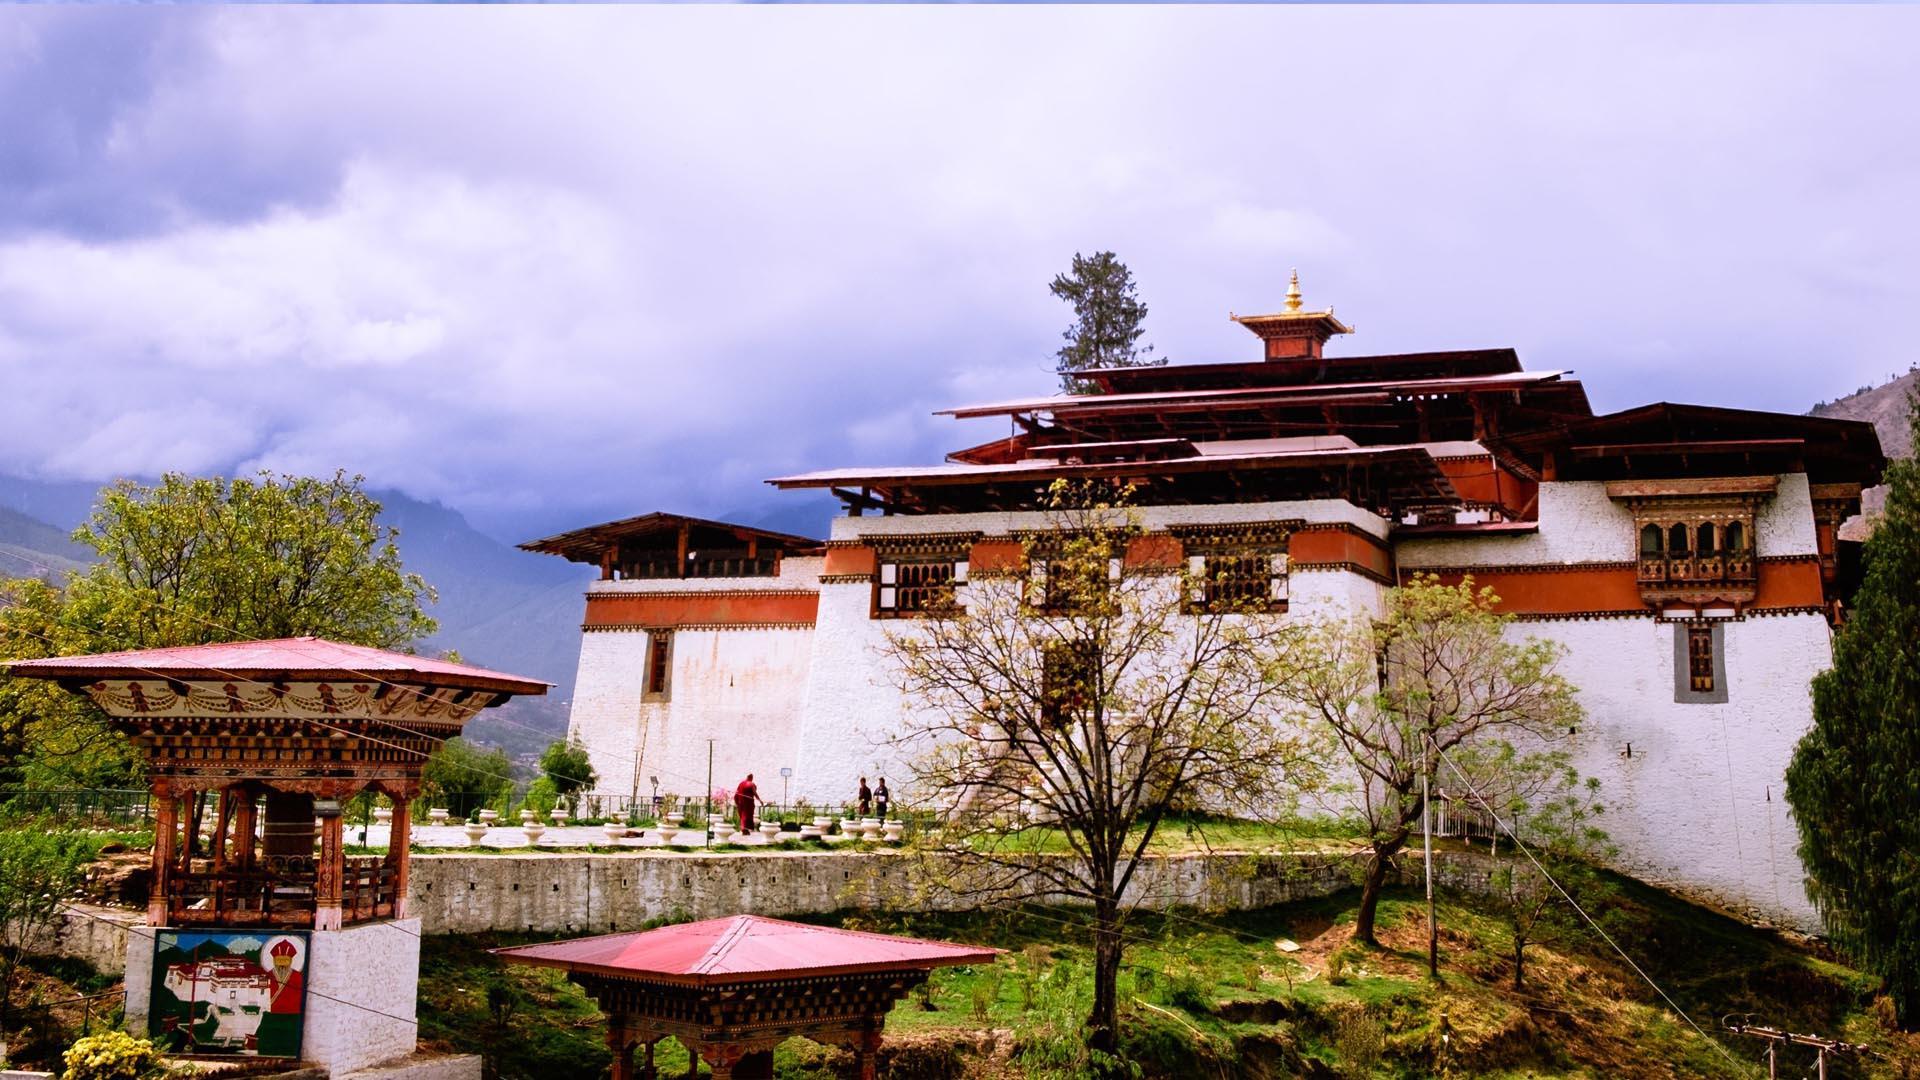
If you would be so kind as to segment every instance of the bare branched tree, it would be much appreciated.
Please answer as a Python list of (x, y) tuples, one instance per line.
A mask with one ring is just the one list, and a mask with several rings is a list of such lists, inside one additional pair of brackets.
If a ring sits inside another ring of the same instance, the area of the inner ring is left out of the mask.
[(1557, 752), (1575, 732), (1583, 716), (1572, 684), (1556, 670), (1564, 649), (1551, 641), (1510, 641), (1505, 633), (1510, 617), (1498, 612), (1498, 598), (1489, 588), (1475, 589), (1471, 577), (1451, 586), (1429, 575), (1415, 575), (1412, 581), (1389, 592), (1385, 617), (1376, 621), (1324, 622), (1313, 629), (1309, 650), (1324, 661), (1291, 668), (1281, 684), (1332, 742), (1332, 759), (1351, 768), (1354, 782), (1345, 793), (1364, 824), (1368, 851), (1353, 939), (1376, 946), (1375, 917), (1393, 857), (1403, 849), (1421, 821), (1421, 779), (1439, 767), (1439, 754), (1504, 792), (1537, 788), (1529, 776), (1565, 770), (1565, 757)]
[(910, 707), (907, 727), (897, 740), (914, 763), (914, 798), (943, 812), (944, 824), (928, 842), (945, 870), (942, 886), (969, 897), (1082, 903), (1092, 906), (1095, 963), (1089, 1046), (1106, 1054), (1115, 1050), (1116, 990), (1128, 914), (1143, 897), (1136, 881), (1142, 856), (1169, 814), (1188, 807), (1249, 817), (1278, 816), (1315, 774), (1305, 741), (1284, 721), (1282, 685), (1304, 661), (1300, 640), (1262, 588), (1258, 597), (1208, 581), (1141, 531), (1124, 489), (1055, 484), (1048, 526), (1024, 537), (1024, 565), (994, 573), (978, 567), (951, 605), (888, 635), (886, 647)]

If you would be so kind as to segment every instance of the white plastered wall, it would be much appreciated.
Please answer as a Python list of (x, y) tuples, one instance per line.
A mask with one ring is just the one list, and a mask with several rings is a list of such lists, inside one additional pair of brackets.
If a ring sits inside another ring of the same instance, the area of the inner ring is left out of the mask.
[[(836, 806), (853, 798), (860, 778), (886, 777), (897, 799), (912, 799), (905, 782), (913, 749), (892, 745), (889, 739), (908, 727), (910, 704), (897, 686), (885, 646), (887, 632), (911, 632), (912, 620), (872, 619), (870, 583), (823, 583), (803, 716), (794, 795)], [(1134, 512), (1141, 527), (1156, 531), (1170, 526), (1284, 520), (1350, 524), (1378, 537), (1387, 533), (1385, 521), (1340, 499), (1288, 502), (1141, 508)], [(1048, 513), (994, 513), (836, 519), (832, 532), (837, 541), (932, 533), (975, 532), (991, 537), (1050, 527), (1058, 520)], [(1290, 575), (1290, 618), (1315, 618), (1357, 611), (1380, 612), (1385, 586), (1346, 570), (1311, 570)]]
[[(667, 700), (646, 701), (643, 694), (649, 632), (639, 629), (585, 631), (568, 733), (585, 745), (597, 776), (596, 791), (608, 796), (652, 795), (651, 777), (658, 776), (660, 793), (700, 798), (708, 792), (708, 738), (713, 739), (712, 786), (731, 791), (749, 770), (755, 773), (763, 798), (780, 797), (779, 768), (795, 764), (800, 712), (812, 650), (812, 627), (752, 626), (735, 628), (689, 627), (673, 631)], [(594, 582), (590, 594), (673, 594), (818, 589), (821, 558), (784, 558), (777, 578), (728, 578)]]
[[(1568, 648), (1562, 671), (1574, 682), (1589, 718), (1577, 740), (1576, 761), (1582, 773), (1601, 779), (1606, 829), (1619, 849), (1617, 863), (1629, 872), (1803, 929), (1817, 929), (1817, 919), (1804, 893), (1794, 830), (1783, 796), (1784, 773), (1796, 742), (1812, 724), (1810, 679), (1831, 663), (1831, 638), (1824, 618), (1814, 614), (1757, 615), (1724, 625), (1726, 703), (1676, 703), (1674, 627), (1649, 615), (1632, 617), (1521, 621), (1509, 634), (1556, 641)], [(1539, 532), (1513, 537), (1402, 540), (1395, 548), (1400, 568), (1616, 562), (1634, 559), (1637, 545), (1630, 511), (1607, 497), (1599, 482), (1542, 483)], [(1756, 518), (1756, 551), (1761, 557), (1814, 554), (1818, 546), (1805, 474), (1785, 474)]]

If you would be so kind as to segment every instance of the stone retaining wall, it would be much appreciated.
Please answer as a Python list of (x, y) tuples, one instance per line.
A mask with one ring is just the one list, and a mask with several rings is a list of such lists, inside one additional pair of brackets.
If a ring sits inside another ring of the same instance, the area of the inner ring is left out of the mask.
[[(993, 902), (977, 898), (962, 902), (918, 887), (927, 863), (906, 853), (821, 852), (702, 855), (693, 853), (470, 855), (416, 855), (412, 861), (411, 913), (425, 934), (501, 932), (589, 934), (633, 929), (648, 920), (682, 912), (693, 919), (747, 912), (772, 916), (824, 913), (847, 908), (957, 910)], [(1202, 854), (1153, 858), (1136, 876), (1132, 892), (1146, 908), (1189, 907), (1216, 910), (1242, 910), (1331, 895), (1356, 884), (1361, 860), (1346, 855), (1314, 853), (1297, 855)], [(80, 958), (103, 972), (125, 970), (127, 928), (142, 924), (144, 913), (90, 906), (69, 911), (35, 942), (31, 952)], [(1449, 851), (1436, 853), (1436, 881), (1448, 888), (1482, 892), (1496, 863), (1483, 854)], [(1418, 851), (1403, 856), (1402, 880), (1419, 881)]]
[[(410, 913), (420, 918), (425, 933), (529, 932), (578, 934), (615, 932), (679, 912), (696, 919), (746, 912), (774, 916), (827, 912), (848, 908), (952, 910), (982, 906), (991, 899), (975, 897), (962, 902), (918, 886), (930, 867), (910, 854), (825, 852), (751, 855), (635, 854), (416, 856), (413, 861)], [(1128, 894), (1148, 908), (1183, 906), (1221, 910), (1254, 908), (1332, 894), (1353, 885), (1359, 861), (1346, 856), (1315, 853), (1295, 856), (1220, 854), (1158, 857), (1142, 866)], [(1071, 902), (1055, 896), (1038, 902)]]

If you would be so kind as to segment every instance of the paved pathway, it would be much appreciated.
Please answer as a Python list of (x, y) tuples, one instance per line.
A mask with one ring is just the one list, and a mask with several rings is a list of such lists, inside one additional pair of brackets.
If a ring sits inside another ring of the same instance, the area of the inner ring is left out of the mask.
[[(543, 848), (576, 848), (590, 845), (603, 847), (662, 848), (670, 844), (697, 847), (705, 843), (705, 832), (699, 828), (684, 828), (669, 836), (667, 830), (654, 828), (629, 830), (629, 837), (611, 842), (601, 826), (575, 826), (546, 827), (536, 846)], [(458, 849), (472, 846), (462, 826), (421, 824), (412, 828), (411, 843), (417, 847)], [(530, 846), (526, 834), (517, 821), (510, 825), (496, 823), (481, 839), (480, 846), (499, 848), (521, 848)], [(348, 843), (384, 848), (389, 842), (390, 832), (388, 825), (376, 823), (364, 827), (352, 822), (346, 832)], [(747, 837), (733, 836), (727, 842), (747, 846), (765, 846), (770, 842), (757, 833)], [(836, 834), (825, 837), (830, 844), (848, 842), (848, 837)], [(798, 839), (798, 833), (783, 833), (782, 839)]]

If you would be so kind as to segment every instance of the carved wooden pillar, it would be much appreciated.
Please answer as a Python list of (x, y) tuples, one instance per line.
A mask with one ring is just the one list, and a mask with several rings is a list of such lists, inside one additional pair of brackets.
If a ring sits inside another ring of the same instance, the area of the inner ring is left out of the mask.
[(253, 789), (243, 786), (235, 790), (235, 809), (233, 822), (233, 849), (230, 860), (244, 869), (250, 867), (254, 861), (256, 840), (257, 816), (257, 794)]
[(410, 801), (397, 795), (393, 800), (394, 804), (390, 823), (389, 858), (394, 867), (392, 913), (394, 920), (407, 918), (409, 890), (410, 860)]
[(656, 1041), (646, 1041), (643, 1047), (643, 1055), (639, 1075), (639, 1080), (658, 1080), (658, 1076), (655, 1061), (655, 1051)]
[(321, 836), (320, 853), (316, 869), (314, 930), (339, 930), (342, 925), (343, 844), (344, 818), (337, 813), (321, 819)]
[(610, 1019), (607, 1032), (607, 1041), (612, 1054), (612, 1062), (609, 1080), (633, 1080), (633, 1044), (626, 1029), (615, 1019)]
[(216, 813), (216, 821), (213, 839), (210, 849), (214, 869), (221, 870), (227, 866), (229, 858), (228, 843), (228, 831), (232, 823), (235, 798), (235, 790), (231, 788), (221, 789), (219, 802)]
[(856, 1074), (857, 1080), (877, 1080), (878, 1057), (882, 1039), (881, 1026), (883, 1020), (876, 1019), (870, 1022), (870, 1026), (861, 1032), (858, 1044), (855, 1048)]
[(150, 891), (147, 920), (149, 926), (168, 926), (168, 893), (173, 874), (174, 853), (178, 828), (177, 816), (178, 802), (171, 792), (162, 786), (154, 790), (154, 818), (155, 838), (150, 862), (151, 872)]

